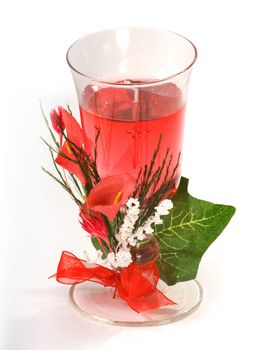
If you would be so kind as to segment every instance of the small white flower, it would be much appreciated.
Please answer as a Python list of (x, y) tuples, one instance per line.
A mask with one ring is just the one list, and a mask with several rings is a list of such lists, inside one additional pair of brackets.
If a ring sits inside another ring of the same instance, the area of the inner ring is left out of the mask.
[(130, 246), (135, 246), (136, 245), (138, 236), (136, 237), (135, 235), (131, 235), (128, 239), (127, 242), (128, 242)]
[(130, 209), (128, 210), (126, 216), (127, 214), (127, 216), (130, 220), (132, 223), (136, 223), (135, 222), (138, 218), (140, 211), (140, 210), (136, 208), (134, 209)]
[[(156, 212), (146, 220), (141, 227), (139, 227), (135, 232), (135, 224), (139, 218), (140, 212), (140, 201), (136, 198), (129, 198), (126, 204), (125, 214), (123, 223), (120, 228), (118, 233), (116, 234), (116, 238), (120, 247), (120, 249), (117, 254), (113, 257), (116, 261), (117, 265), (122, 267), (131, 261), (131, 255), (128, 250), (130, 246), (135, 246), (138, 240), (141, 241), (154, 232), (153, 224), (157, 225), (162, 224), (163, 220), (159, 216), (169, 214), (169, 210), (172, 209), (173, 205), (172, 201), (168, 199), (162, 200), (156, 208), (155, 206)], [(126, 262), (127, 257), (128, 261)]]
[(131, 208), (134, 207), (139, 208), (140, 206), (139, 200), (136, 198), (129, 198), (126, 204), (127, 208)]
[(146, 237), (146, 235), (144, 233), (144, 229), (145, 228), (141, 227), (139, 228), (138, 228), (136, 233), (137, 239), (141, 241), (145, 239)]
[(117, 265), (121, 267), (125, 267), (129, 266), (132, 261), (132, 256), (130, 252), (127, 250), (121, 249), (117, 252), (116, 257), (116, 259)]
[(170, 211), (173, 207), (173, 204), (171, 200), (167, 199), (166, 199), (162, 201), (161, 201), (157, 207), (155, 207), (157, 213), (162, 216), (164, 215), (168, 215), (169, 213), (169, 209)]
[(140, 209), (136, 207), (131, 207), (133, 208), (128, 208), (126, 213), (126, 217), (132, 222), (135, 222), (137, 219), (139, 215), (140, 211)]
[(116, 237), (119, 243), (125, 248), (127, 248), (128, 244), (132, 245), (136, 245), (134, 238), (135, 237), (133, 237), (128, 241), (131, 236), (133, 236), (134, 227), (135, 224), (139, 216), (140, 212), (140, 204), (138, 199), (136, 198), (129, 198), (126, 204), (127, 209), (123, 224), (121, 226), (118, 233), (117, 232)]
[(128, 215), (126, 215), (124, 219), (123, 225), (121, 226), (126, 227), (131, 229), (132, 227), (133, 229), (134, 224)]
[(143, 231), (147, 234), (149, 234), (153, 233), (154, 230), (153, 229), (151, 226), (153, 223), (152, 217), (149, 217), (147, 221), (146, 221), (142, 227), (143, 227)]
[(122, 248), (126, 250), (128, 249), (128, 238), (122, 242)]
[(117, 267), (116, 259), (115, 258), (115, 254), (113, 252), (109, 252), (111, 253), (108, 253), (107, 257), (107, 261), (111, 266), (116, 267)]
[(153, 223), (157, 225), (159, 225), (163, 223), (163, 221), (160, 217), (158, 213), (156, 212), (154, 216), (153, 217)]
[(106, 266), (110, 268), (125, 267), (129, 266), (132, 261), (132, 256), (129, 250), (125, 247), (121, 247), (118, 251), (117, 253), (111, 252), (107, 255), (106, 264)]

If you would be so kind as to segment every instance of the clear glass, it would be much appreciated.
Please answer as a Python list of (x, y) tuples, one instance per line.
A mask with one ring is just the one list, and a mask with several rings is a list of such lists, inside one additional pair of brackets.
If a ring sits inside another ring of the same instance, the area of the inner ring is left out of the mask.
[(191, 71), (197, 56), (196, 48), (189, 40), (175, 33), (149, 28), (117, 28), (85, 36), (73, 44), (67, 52), (67, 61), (71, 69), (77, 91), (80, 109), (81, 121), (84, 133), (86, 151), (92, 152), (96, 135), (99, 130), (97, 166), (102, 177), (127, 173), (136, 177), (140, 169), (150, 162), (159, 139), (162, 134), (162, 140), (156, 166), (160, 166), (168, 147), (173, 157), (170, 168), (172, 173), (180, 156), (180, 163), (175, 176), (175, 189), (179, 183), (181, 171), (181, 156), (183, 136), (184, 118), (188, 85)]
[(177, 303), (177, 305), (163, 307), (158, 309), (137, 313), (128, 306), (125, 301), (118, 297), (113, 299), (114, 289), (110, 287), (104, 287), (96, 283), (88, 282), (81, 284), (72, 286), (70, 290), (70, 301), (75, 310), (84, 316), (101, 323), (122, 326), (156, 326), (171, 323), (181, 319), (189, 315), (199, 307), (203, 297), (203, 291), (201, 285), (195, 280), (178, 283), (173, 286), (167, 286), (163, 281), (159, 281), (158, 288), (169, 298)]
[[(93, 154), (96, 136), (99, 134), (97, 146), (97, 167), (101, 177), (124, 174), (130, 174), (136, 178), (140, 170), (150, 163), (158, 143), (161, 138), (159, 151), (157, 155), (154, 171), (161, 166), (168, 148), (171, 159), (169, 175), (175, 174), (174, 185), (171, 195), (176, 191), (181, 175), (181, 157), (183, 138), (184, 119), (189, 79), (197, 54), (195, 46), (187, 39), (175, 33), (149, 28), (117, 28), (85, 36), (74, 43), (67, 52), (67, 61), (71, 69), (77, 91), (81, 120), (84, 136), (84, 146), (87, 153)], [(124, 325), (145, 325), (162, 324), (174, 321), (187, 315), (197, 308), (202, 298), (202, 289), (197, 281), (189, 281), (170, 287), (160, 281), (159, 285), (166, 295), (179, 304), (138, 314), (131, 310), (124, 301), (119, 298), (113, 299), (113, 289), (90, 283), (74, 286), (70, 290), (70, 298), (77, 311), (100, 322)], [(159, 252), (159, 247), (154, 241), (140, 245), (134, 253), (140, 264), (148, 258), (155, 259)], [(159, 178), (162, 181), (164, 174)]]
[(159, 243), (158, 242), (154, 235), (149, 235), (149, 237), (141, 241), (138, 241), (135, 246), (131, 248), (131, 252), (133, 260), (134, 261), (139, 265), (143, 265), (147, 263), (155, 260), (158, 258), (160, 251)]

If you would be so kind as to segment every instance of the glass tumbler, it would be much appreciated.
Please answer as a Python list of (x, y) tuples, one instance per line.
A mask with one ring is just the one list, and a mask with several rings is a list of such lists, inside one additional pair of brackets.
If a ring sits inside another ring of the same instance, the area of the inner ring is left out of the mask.
[[(67, 53), (67, 61), (71, 69), (77, 91), (82, 125), (84, 134), (84, 144), (86, 152), (93, 153), (95, 140), (98, 133), (97, 154), (97, 167), (102, 178), (110, 175), (129, 174), (136, 178), (140, 170), (151, 163), (155, 151), (158, 147), (154, 171), (161, 165), (166, 156), (168, 163), (171, 156), (169, 167), (169, 175), (174, 174), (174, 191), (179, 184), (181, 172), (181, 157), (184, 123), (184, 119), (189, 79), (197, 54), (196, 48), (189, 40), (178, 34), (162, 30), (146, 28), (117, 28), (88, 35), (75, 42), (69, 49)], [(163, 171), (160, 177), (160, 182), (165, 175)]]

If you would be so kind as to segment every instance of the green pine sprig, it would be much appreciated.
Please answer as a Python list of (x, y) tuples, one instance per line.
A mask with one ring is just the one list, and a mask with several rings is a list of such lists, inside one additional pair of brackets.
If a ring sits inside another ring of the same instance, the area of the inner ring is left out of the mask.
[[(163, 160), (160, 166), (156, 167), (157, 157), (158, 153), (160, 149), (162, 139), (162, 135), (160, 135), (156, 149), (154, 151), (153, 156), (149, 165), (145, 164), (144, 169), (140, 169), (136, 182), (136, 188), (132, 196), (138, 198), (140, 203), (140, 207), (143, 208), (135, 225), (136, 229), (142, 225), (155, 211), (155, 207), (159, 204), (161, 200), (171, 195), (172, 191), (175, 187), (175, 179), (176, 172), (178, 168), (180, 160), (180, 154), (179, 152), (176, 165), (174, 168), (170, 176), (171, 168), (171, 163), (173, 158), (168, 147)], [(160, 184), (160, 179), (163, 181)]]
[[(95, 144), (93, 157), (92, 157), (84, 151), (84, 149), (79, 148), (75, 143), (68, 138), (66, 134), (63, 130), (59, 122), (56, 118), (56, 122), (62, 132), (62, 137), (68, 144), (71, 150), (71, 156), (69, 156), (63, 152), (62, 153), (61, 147), (54, 134), (44, 112), (42, 105), (40, 105), (43, 117), (47, 126), (49, 132), (52, 140), (55, 146), (53, 146), (47, 141), (43, 138), (41, 138), (48, 148), (50, 152), (53, 163), (56, 172), (56, 176), (42, 166), (42, 170), (49, 175), (53, 179), (59, 183), (71, 196), (75, 203), (80, 206), (82, 205), (82, 201), (76, 197), (75, 191), (81, 197), (87, 197), (90, 191), (96, 183), (100, 181), (100, 177), (97, 170), (97, 143), (99, 136), (100, 132), (99, 130), (97, 134), (95, 140)], [(56, 165), (54, 154), (60, 155), (62, 157), (72, 162), (73, 162), (79, 166), (84, 176), (86, 181), (86, 187), (81, 186), (77, 178), (70, 172), (66, 171), (73, 185), (74, 186), (69, 185), (65, 176), (61, 172), (57, 164)], [(67, 106), (69, 112), (71, 113), (69, 106)]]

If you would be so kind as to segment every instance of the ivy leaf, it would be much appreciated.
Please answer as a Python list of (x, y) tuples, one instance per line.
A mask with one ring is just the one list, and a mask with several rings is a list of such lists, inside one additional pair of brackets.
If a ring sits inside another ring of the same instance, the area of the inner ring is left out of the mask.
[(208, 248), (224, 229), (234, 214), (236, 209), (232, 206), (216, 204), (195, 198), (189, 194), (187, 189), (189, 180), (183, 177), (182, 178), (176, 194), (173, 199), (174, 206), (169, 215), (163, 217), (163, 224), (155, 226), (155, 233), (160, 245), (160, 255), (157, 262), (160, 272), (160, 276), (168, 285), (172, 285), (178, 282), (189, 280), (195, 278), (201, 258)]

